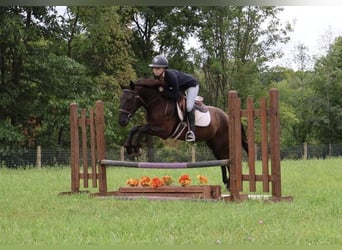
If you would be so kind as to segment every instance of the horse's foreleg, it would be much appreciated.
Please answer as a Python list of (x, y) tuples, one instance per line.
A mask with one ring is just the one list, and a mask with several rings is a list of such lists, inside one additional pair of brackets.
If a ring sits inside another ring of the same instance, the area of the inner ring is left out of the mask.
[(141, 139), (144, 134), (149, 134), (153, 136), (154, 136), (161, 132), (163, 130), (159, 127), (147, 125), (143, 125), (145, 126), (140, 126), (140, 127), (136, 133), (135, 139), (133, 140), (132, 145), (133, 148), (136, 153), (138, 153), (141, 146), (141, 142), (140, 144)]
[(134, 127), (130, 130), (127, 138), (124, 144), (124, 146), (126, 150), (129, 155), (133, 153), (133, 149), (132, 142), (134, 136), (137, 132), (141, 126), (136, 126)]

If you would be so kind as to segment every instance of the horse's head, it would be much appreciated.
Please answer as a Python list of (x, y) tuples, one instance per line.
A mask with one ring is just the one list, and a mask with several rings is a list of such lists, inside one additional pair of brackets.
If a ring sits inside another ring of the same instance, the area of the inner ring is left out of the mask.
[(120, 126), (127, 126), (130, 119), (141, 106), (143, 106), (147, 109), (153, 103), (157, 100), (163, 90), (163, 83), (159, 81), (152, 79), (141, 79), (136, 82), (130, 81), (130, 85), (126, 87), (122, 86), (121, 87), (123, 91), (120, 98), (119, 121)]
[(123, 90), (120, 98), (119, 119), (119, 124), (124, 127), (128, 125), (130, 119), (141, 105), (139, 101), (137, 101), (139, 97), (136, 91), (135, 87), (134, 82), (131, 81), (129, 86), (127, 87), (120, 85), (122, 89)]

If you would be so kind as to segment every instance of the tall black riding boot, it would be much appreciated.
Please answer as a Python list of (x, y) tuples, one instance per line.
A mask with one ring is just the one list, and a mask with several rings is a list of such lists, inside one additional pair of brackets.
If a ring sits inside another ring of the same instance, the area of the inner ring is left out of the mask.
[(189, 124), (189, 130), (187, 132), (185, 137), (186, 141), (191, 142), (195, 141), (195, 115), (194, 110), (189, 111), (191, 112), (187, 112), (187, 117)]

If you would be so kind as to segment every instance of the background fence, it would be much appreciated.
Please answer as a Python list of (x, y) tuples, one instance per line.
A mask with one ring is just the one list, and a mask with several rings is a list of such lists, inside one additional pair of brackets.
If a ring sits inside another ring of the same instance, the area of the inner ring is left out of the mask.
[[(107, 148), (107, 158), (115, 160), (131, 160), (163, 162), (181, 162), (202, 161), (213, 160), (215, 159), (210, 150), (206, 147), (192, 147), (190, 146), (179, 149), (171, 147), (149, 150), (145, 152), (143, 151), (139, 158), (130, 158), (120, 146), (116, 148)], [(66, 166), (70, 165), (70, 149), (41, 149), (39, 146), (37, 149), (27, 150), (22, 150), (10, 153), (0, 153), (0, 167), (16, 168), (19, 167), (29, 167)], [(331, 145), (300, 145), (289, 148), (281, 148), (281, 159), (305, 159), (316, 158), (337, 157), (342, 156), (342, 144), (333, 144)], [(256, 144), (256, 156), (259, 160), (261, 153), (259, 148)]]

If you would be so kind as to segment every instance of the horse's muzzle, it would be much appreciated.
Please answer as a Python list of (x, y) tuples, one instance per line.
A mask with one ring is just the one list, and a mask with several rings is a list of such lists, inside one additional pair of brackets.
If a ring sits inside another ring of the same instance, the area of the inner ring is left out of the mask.
[(127, 126), (131, 117), (132, 117), (129, 113), (128, 115), (126, 114), (121, 114), (119, 117), (119, 124), (123, 127)]
[(127, 118), (120, 118), (119, 121), (120, 126), (124, 127), (128, 125), (129, 121)]

